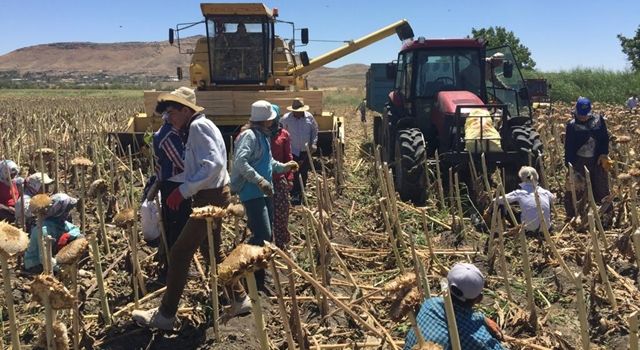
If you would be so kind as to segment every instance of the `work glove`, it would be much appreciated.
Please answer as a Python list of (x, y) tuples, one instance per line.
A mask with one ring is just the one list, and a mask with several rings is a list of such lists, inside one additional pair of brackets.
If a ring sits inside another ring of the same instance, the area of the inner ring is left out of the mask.
[(271, 183), (265, 179), (263, 178), (257, 184), (261, 191), (268, 197), (273, 196), (273, 187)]
[(611, 169), (613, 165), (613, 162), (609, 156), (604, 154), (599, 156), (597, 162), (605, 171), (609, 172)]
[(74, 239), (73, 238), (68, 232), (64, 232), (57, 241), (56, 248), (58, 249), (55, 251), (59, 251), (70, 242)]
[(169, 208), (175, 211), (177, 211), (184, 198), (181, 193), (179, 189), (180, 188), (175, 188), (171, 193), (167, 199), (166, 203)]
[(285, 168), (286, 166), (287, 171), (291, 171), (296, 172), (299, 170), (299, 166), (297, 162), (293, 161), (288, 161), (290, 162), (285, 163)]
[(502, 331), (496, 322), (491, 319), (487, 317), (485, 317), (485, 324), (490, 333), (498, 340), (503, 340), (503, 335)]

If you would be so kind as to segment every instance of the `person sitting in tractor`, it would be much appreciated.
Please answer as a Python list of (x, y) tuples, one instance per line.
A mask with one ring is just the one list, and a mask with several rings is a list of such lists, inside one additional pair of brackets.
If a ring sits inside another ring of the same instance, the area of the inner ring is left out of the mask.
[(302, 180), (302, 187), (298, 178), (294, 178), (293, 188), (291, 192), (291, 201), (293, 205), (300, 205), (302, 200), (302, 192), (307, 183), (308, 173), (310, 166), (307, 151), (307, 146), (312, 155), (317, 150), (318, 132), (318, 126), (312, 114), (308, 112), (309, 106), (305, 105), (302, 98), (295, 98), (292, 105), (286, 108), (291, 112), (284, 115), (281, 121), (284, 128), (289, 132), (291, 139), (291, 151), (293, 156), (293, 160), (300, 165), (299, 174)]
[(18, 174), (18, 167), (16, 163), (10, 160), (4, 160), (0, 162), (0, 221), (6, 221), (12, 224), (15, 220), (15, 207), (19, 194), (16, 184), (13, 180)]
[[(55, 241), (52, 245), (52, 257), (61, 249), (70, 242), (82, 236), (78, 227), (67, 221), (71, 211), (77, 204), (78, 200), (64, 193), (58, 193), (51, 196), (52, 204), (48, 209), (43, 222), (42, 233), (45, 237), (49, 236)], [(39, 273), (43, 271), (42, 260), (45, 255), (39, 250), (39, 241), (40, 233), (37, 227), (33, 227), (31, 231), (29, 244), (24, 256), (24, 264), (25, 270), (29, 273)], [(56, 269), (56, 263), (54, 258), (52, 258), (52, 266)]]
[[(541, 227), (541, 223), (535, 199), (535, 193), (537, 192), (547, 229), (551, 230), (551, 213), (555, 196), (549, 191), (539, 186), (538, 185), (539, 176), (535, 168), (528, 166), (524, 166), (519, 170), (518, 175), (521, 181), (520, 185), (521, 189), (517, 189), (505, 195), (507, 203), (518, 203), (521, 212), (520, 217), (520, 221), (524, 226), (526, 234), (534, 236), (539, 234)], [(500, 205), (504, 205), (504, 201), (502, 197), (498, 197), (496, 202)]]
[[(573, 119), (568, 122), (566, 126), (564, 150), (565, 165), (572, 164), (575, 172), (585, 176), (585, 166), (589, 171), (593, 194), (596, 203), (600, 204), (605, 196), (609, 195), (608, 173), (613, 163), (609, 156), (609, 135), (606, 124), (606, 120), (603, 115), (592, 113), (591, 101), (585, 97), (581, 97), (577, 100), (573, 114)], [(565, 206), (573, 206), (570, 199), (565, 201)], [(567, 208), (567, 212), (576, 212), (571, 208)]]
[[(480, 312), (474, 311), (473, 307), (481, 302), (483, 298), (482, 291), (484, 287), (485, 280), (483, 275), (475, 265), (468, 263), (456, 263), (449, 272), (447, 278), (449, 288), (452, 298), (461, 348), (465, 350), (484, 350), (489, 349), (496, 350), (503, 349), (501, 344), (502, 332), (494, 321), (486, 317)], [(419, 329), (425, 341), (440, 345), (444, 349), (451, 349), (451, 344), (443, 297), (432, 297), (424, 301), (416, 318)], [(404, 350), (412, 350), (418, 341), (412, 328), (408, 333), (405, 340)]]
[[(497, 74), (496, 69), (504, 64), (504, 53), (497, 52), (490, 57), (486, 57), (484, 60), (485, 80), (485, 85), (489, 86), (489, 83), (497, 88), (505, 89), (509, 87)], [(458, 82), (460, 88), (473, 92), (477, 94), (481, 91), (481, 86), (482, 82), (480, 76), (481, 71), (475, 62), (470, 62), (470, 64), (462, 70), (460, 72)]]
[(40, 193), (49, 193), (49, 185), (54, 181), (45, 173), (36, 172), (25, 179), (24, 184), (24, 192), (18, 199), (15, 206), (16, 220), (18, 227), (21, 227), (24, 218), (25, 229), (29, 233), (35, 224), (35, 217), (29, 207), (30, 202), (32, 197)]

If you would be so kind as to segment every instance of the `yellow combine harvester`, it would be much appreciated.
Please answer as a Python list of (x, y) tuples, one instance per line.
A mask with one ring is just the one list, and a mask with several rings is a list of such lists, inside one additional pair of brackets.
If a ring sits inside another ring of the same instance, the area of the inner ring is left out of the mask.
[[(251, 103), (262, 98), (276, 104), (284, 111), (294, 98), (302, 97), (319, 125), (319, 149), (326, 155), (331, 153), (335, 137), (341, 141), (344, 136), (342, 118), (323, 110), (323, 91), (308, 90), (306, 74), (311, 71), (357, 50), (396, 33), (401, 40), (412, 38), (413, 32), (407, 20), (401, 20), (309, 61), (306, 52), (295, 53), (296, 33), (300, 33), (299, 43), (308, 44), (308, 29), (296, 30), (294, 23), (278, 20), (278, 9), (270, 9), (259, 3), (202, 3), (201, 8), (204, 20), (200, 22), (179, 25), (169, 31), (169, 43), (176, 42), (181, 53), (192, 54), (189, 75), (190, 84), (197, 89), (196, 95), (197, 103), (205, 108), (205, 113), (221, 129), (229, 150), (229, 143), (249, 117)], [(145, 132), (157, 130), (163, 121), (154, 112), (158, 91), (144, 91), (145, 112), (131, 118), (126, 131), (117, 135), (125, 150), (128, 144), (138, 150)], [(179, 32), (198, 24), (205, 24), (206, 36), (198, 39), (193, 50), (184, 50), (180, 45)], [(274, 33), (276, 22), (292, 26), (292, 38), (288, 41)], [(178, 67), (178, 76), (183, 75)]]

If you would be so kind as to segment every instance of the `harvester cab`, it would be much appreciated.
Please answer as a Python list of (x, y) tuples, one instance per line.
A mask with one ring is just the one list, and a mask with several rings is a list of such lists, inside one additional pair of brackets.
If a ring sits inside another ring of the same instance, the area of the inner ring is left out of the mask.
[[(355, 40), (349, 41), (343, 46), (312, 59), (304, 52), (296, 52), (296, 43), (306, 44), (310, 41), (308, 29), (298, 29), (294, 23), (280, 20), (278, 10), (269, 8), (260, 3), (204, 3), (200, 5), (204, 19), (200, 22), (180, 24), (169, 30), (169, 42), (176, 45), (181, 53), (192, 55), (189, 71), (190, 85), (196, 89), (196, 103), (205, 108), (204, 112), (220, 129), (225, 139), (227, 150), (231, 150), (232, 140), (249, 118), (251, 103), (257, 100), (266, 100), (279, 106), (281, 111), (285, 111), (295, 98), (302, 98), (315, 118), (318, 125), (318, 152), (324, 155), (333, 154), (334, 145), (342, 145), (344, 136), (343, 119), (332, 112), (323, 110), (323, 92), (319, 90), (309, 90), (306, 77), (307, 73), (393, 34), (397, 34), (400, 40), (413, 39), (413, 32), (407, 20), (401, 20)], [(135, 150), (141, 143), (144, 132), (156, 130), (162, 123), (161, 118), (153, 113), (160, 91), (145, 91), (145, 112), (131, 119), (126, 132), (118, 135), (125, 150), (128, 141)], [(192, 49), (187, 49), (181, 44), (180, 33), (197, 25), (204, 26), (206, 35), (198, 39)], [(287, 37), (282, 37), (280, 32), (285, 32)]]
[(518, 184), (513, 176), (519, 167), (534, 161), (543, 149), (539, 136), (532, 128), (531, 110), (528, 91), (510, 48), (504, 47), (487, 50), (483, 41), (474, 39), (444, 39), (430, 40), (420, 39), (403, 44), (394, 69), (390, 70), (395, 79), (394, 89), (389, 95), (389, 101), (381, 121), (374, 123), (376, 138), (383, 147), (382, 157), (393, 168), (396, 185), (402, 199), (422, 205), (426, 197), (426, 165), (439, 154), (440, 168), (447, 172), (450, 167), (461, 173), (464, 179), (468, 179), (469, 162), (474, 161), (477, 170), (481, 168), (480, 159), (483, 152), (490, 172), (498, 168), (505, 168), (507, 187), (512, 188)]

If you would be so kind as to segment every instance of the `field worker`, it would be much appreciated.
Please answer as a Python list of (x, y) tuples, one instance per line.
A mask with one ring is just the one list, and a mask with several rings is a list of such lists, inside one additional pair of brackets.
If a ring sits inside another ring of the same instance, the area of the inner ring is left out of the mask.
[[(253, 103), (251, 107), (251, 115), (248, 124), (243, 127), (234, 144), (234, 157), (231, 178), (231, 185), (232, 191), (238, 194), (240, 200), (243, 204), (247, 217), (247, 225), (253, 234), (247, 243), (263, 247), (265, 241), (272, 241), (273, 209), (272, 197), (274, 192), (272, 180), (272, 173), (283, 173), (293, 170), (297, 170), (298, 164), (292, 160), (285, 164), (275, 160), (272, 156), (270, 143), (271, 133), (271, 127), (278, 114), (269, 102), (260, 100)], [(258, 288), (270, 294), (269, 290), (265, 286), (265, 270), (257, 270), (255, 275)]]
[(637, 109), (639, 102), (637, 95), (633, 94), (628, 98), (626, 102), (626, 106), (629, 110), (631, 112), (637, 112)]
[[(77, 204), (78, 200), (63, 193), (55, 193), (51, 198), (52, 204), (48, 209), (43, 223), (42, 234), (50, 236), (55, 240), (52, 251), (54, 256), (63, 247), (75, 239), (81, 236), (79, 228), (68, 221), (71, 211)], [(42, 259), (44, 256), (39, 250), (39, 229), (35, 226), (31, 228), (29, 244), (24, 256), (24, 263), (26, 272), (35, 274), (43, 272)], [(52, 259), (52, 266), (56, 269), (55, 259)]]
[[(42, 192), (49, 193), (49, 185), (54, 181), (45, 173), (37, 172), (27, 177), (24, 181), (24, 192), (18, 199), (15, 206), (16, 222), (19, 226), (22, 225), (23, 215), (26, 232), (30, 232), (32, 227), (35, 225), (35, 217), (29, 208), (29, 204), (32, 197)], [(23, 214), (23, 207), (24, 209), (24, 216)]]
[(0, 221), (6, 221), (13, 224), (15, 220), (15, 207), (19, 194), (16, 184), (13, 180), (18, 175), (18, 167), (16, 163), (10, 160), (4, 160), (0, 162)]
[(576, 172), (585, 175), (584, 167), (589, 170), (593, 193), (596, 202), (600, 204), (603, 198), (609, 194), (608, 173), (612, 166), (613, 162), (608, 156), (609, 150), (609, 136), (604, 116), (591, 112), (591, 103), (589, 99), (585, 97), (580, 97), (577, 101), (573, 114), (574, 118), (567, 123), (565, 135), (565, 165), (572, 164)]
[[(289, 132), (291, 140), (291, 149), (294, 161), (298, 163), (300, 168), (298, 173), (302, 180), (303, 186), (306, 187), (310, 165), (306, 149), (307, 145), (312, 155), (317, 150), (318, 130), (318, 126), (312, 114), (308, 112), (309, 106), (305, 105), (303, 99), (297, 98), (293, 100), (292, 105), (286, 108), (291, 112), (284, 115), (281, 122), (284, 128)], [(292, 202), (293, 205), (300, 205), (302, 200), (302, 189), (298, 176), (295, 176), (293, 183), (293, 188), (291, 192)]]
[[(202, 207), (210, 205), (226, 208), (230, 200), (229, 177), (227, 171), (226, 150), (221, 132), (212, 121), (206, 118), (203, 107), (196, 105), (194, 90), (186, 87), (180, 87), (172, 92), (161, 94), (157, 101), (164, 104), (163, 113), (167, 112), (170, 118), (180, 124), (188, 126), (188, 137), (185, 146), (184, 173), (184, 182), (170, 193), (166, 201), (170, 209), (177, 211), (184, 200), (191, 200), (193, 207)], [(148, 310), (137, 310), (132, 313), (132, 319), (141, 326), (166, 330), (173, 329), (179, 302), (186, 284), (190, 264), (197, 249), (202, 246), (203, 252), (208, 251), (206, 220), (189, 219), (171, 249), (169, 259), (171, 263), (168, 270), (166, 288), (159, 307)], [(235, 315), (250, 312), (251, 304), (242, 286), (238, 283), (234, 283), (229, 294), (232, 300), (231, 314)], [(215, 258), (218, 263), (222, 262), (224, 255), (221, 249), (221, 237), (222, 219), (216, 219), (214, 224)]]
[[(551, 229), (551, 214), (553, 203), (556, 197), (552, 193), (538, 185), (538, 174), (535, 168), (528, 166), (524, 166), (519, 170), (518, 175), (521, 181), (520, 186), (521, 188), (506, 194), (506, 200), (510, 203), (518, 203), (521, 212), (520, 219), (525, 228), (525, 232), (529, 235), (539, 235), (541, 227), (535, 199), (535, 194), (537, 191), (544, 219), (548, 229)], [(504, 204), (503, 200), (500, 196), (497, 200), (497, 204)]]
[[(481, 302), (483, 297), (482, 292), (484, 285), (484, 277), (477, 267), (468, 263), (457, 263), (452, 267), (447, 276), (448, 284), (452, 298), (454, 307), (461, 348), (465, 350), (482, 350), (486, 349), (493, 350), (503, 349), (498, 339), (502, 339), (502, 334), (496, 323), (479, 312), (473, 310), (473, 306)], [(443, 297), (433, 297), (424, 301), (417, 316), (417, 323), (425, 341), (441, 345), (443, 349), (451, 349), (448, 327), (445, 311), (444, 301)], [(410, 330), (406, 337), (404, 346), (405, 350), (413, 349), (417, 342), (414, 330)]]
[(362, 124), (366, 122), (366, 99), (363, 99), (356, 109), (360, 114)]
[[(191, 212), (191, 202), (186, 200), (181, 202), (176, 211), (166, 205), (170, 194), (184, 182), (184, 143), (186, 139), (186, 125), (188, 120), (176, 118), (165, 111), (168, 102), (161, 102), (156, 105), (156, 112), (161, 113), (164, 123), (153, 136), (153, 140), (156, 180), (154, 184), (159, 191), (161, 204), (160, 214), (162, 218), (168, 252), (176, 241), (187, 221)], [(159, 284), (165, 284), (168, 265), (165, 250), (162, 246), (158, 249), (157, 258), (159, 262), (158, 279)], [(147, 200), (155, 200), (156, 191), (151, 190)]]
[[(287, 251), (290, 240), (290, 233), (288, 229), (290, 201), (289, 193), (293, 185), (294, 173), (290, 171), (273, 175), (274, 194), (273, 198), (274, 208), (274, 218), (273, 231), (274, 241), (276, 246)], [(271, 152), (274, 159), (279, 162), (283, 163), (287, 163), (293, 160), (290, 137), (288, 131), (283, 128), (280, 122), (280, 108), (276, 105), (272, 103), (272, 108), (277, 113), (271, 128)]]

